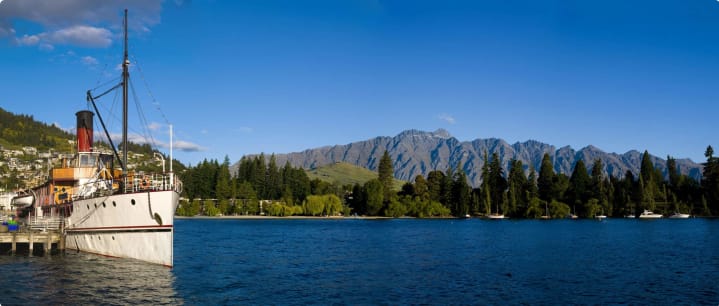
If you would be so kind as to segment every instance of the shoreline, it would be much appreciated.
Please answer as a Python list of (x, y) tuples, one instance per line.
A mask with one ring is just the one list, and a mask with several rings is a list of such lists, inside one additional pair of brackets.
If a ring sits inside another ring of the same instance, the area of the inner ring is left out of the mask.
[(365, 220), (392, 219), (392, 217), (374, 216), (352, 216), (348, 217), (340, 216), (331, 216), (329, 217), (317, 216), (269, 216), (247, 215), (238, 215), (234, 216), (174, 216), (175, 219), (229, 219), (258, 220), (290, 219), (295, 219), (300, 220), (304, 219), (315, 220), (347, 220), (352, 219)]

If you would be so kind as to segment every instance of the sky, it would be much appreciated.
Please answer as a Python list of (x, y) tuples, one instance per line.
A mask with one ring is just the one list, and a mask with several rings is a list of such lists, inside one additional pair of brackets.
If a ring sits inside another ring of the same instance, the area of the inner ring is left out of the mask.
[[(174, 157), (189, 165), (208, 159), (237, 161), (245, 154), (298, 152), (310, 148), (361, 141), (378, 136), (394, 136), (407, 129), (430, 131), (442, 128), (461, 141), (497, 137), (511, 143), (536, 140), (560, 147), (568, 145), (577, 150), (589, 145), (620, 154), (633, 150), (703, 162), (707, 145), (718, 146), (719, 85), (719, 2), (712, 0), (617, 0), (595, 1), (557, 0), (539, 1), (511, 0), (435, 1), (413, 0), (288, 0), (188, 1), (0, 0), (0, 107), (14, 113), (32, 115), (35, 119), (70, 130), (75, 126), (74, 112), (88, 108), (84, 93), (93, 88), (98, 95), (119, 81), (122, 52), (122, 9), (129, 9), (129, 46), (132, 84), (130, 110), (131, 122), (131, 141), (146, 142), (145, 131), (153, 132), (150, 141), (168, 153), (168, 124), (174, 125)], [(120, 132), (121, 107), (113, 92), (96, 101), (114, 137)]]

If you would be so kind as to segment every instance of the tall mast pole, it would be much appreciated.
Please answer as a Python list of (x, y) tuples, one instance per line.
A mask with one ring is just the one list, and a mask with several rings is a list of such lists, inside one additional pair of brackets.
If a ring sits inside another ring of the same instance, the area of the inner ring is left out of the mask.
[(127, 16), (129, 10), (125, 9), (124, 13), (124, 58), (122, 66), (123, 67), (123, 71), (122, 75), (123, 79), (122, 83), (123, 91), (122, 95), (123, 101), (123, 149), (122, 147), (123, 155), (123, 164), (122, 162), (123, 170), (123, 175), (126, 176), (128, 171), (127, 166), (128, 142), (127, 138), (128, 128), (128, 85), (129, 73), (128, 68), (129, 64), (128, 55), (128, 27)]
[(174, 191), (174, 182), (173, 163), (173, 128), (172, 124), (169, 125), (170, 137), (170, 164), (169, 169), (170, 171), (169, 175), (170, 179), (170, 185), (173, 189)]

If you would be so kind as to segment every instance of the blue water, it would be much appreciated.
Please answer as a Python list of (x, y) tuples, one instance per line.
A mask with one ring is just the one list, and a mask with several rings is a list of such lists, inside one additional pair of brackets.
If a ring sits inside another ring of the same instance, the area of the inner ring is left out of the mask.
[(52, 304), (281, 304), (655, 304), (719, 304), (719, 220), (694, 219), (676, 220), (540, 221), (430, 220), (399, 219), (383, 220), (209, 220), (176, 219), (175, 268), (169, 269), (136, 261), (73, 253), (52, 257), (0, 256), (0, 305)]

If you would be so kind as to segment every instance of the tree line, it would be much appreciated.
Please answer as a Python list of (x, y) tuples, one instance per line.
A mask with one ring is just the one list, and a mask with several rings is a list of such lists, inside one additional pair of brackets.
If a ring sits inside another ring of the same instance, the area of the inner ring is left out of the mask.
[[(647, 150), (642, 156), (641, 167), (638, 174), (628, 170), (622, 178), (605, 175), (604, 166), (601, 160), (596, 158), (589, 168), (582, 159), (577, 161), (570, 176), (555, 171), (549, 154), (544, 154), (538, 174), (531, 165), (526, 175), (525, 166), (520, 160), (511, 160), (506, 171), (502, 166), (499, 156), (495, 153), (489, 155), (485, 151), (480, 188), (470, 188), (461, 164), (444, 172), (435, 170), (428, 173), (426, 177), (418, 174), (413, 183), (406, 183), (398, 193), (387, 192), (388, 186), (381, 177), (391, 170), (391, 162), (384, 170), (381, 161), (378, 180), (368, 182), (362, 186), (356, 185), (353, 189), (354, 198), (350, 201), (352, 209), (362, 214), (393, 216), (407, 215), (420, 217), (450, 214), (455, 216), (501, 214), (515, 218), (563, 218), (574, 214), (580, 217), (590, 218), (600, 214), (616, 217), (638, 215), (646, 209), (663, 214), (677, 212), (708, 216), (719, 214), (719, 158), (713, 156), (713, 150), (710, 145), (705, 152), (708, 161), (704, 165), (703, 178), (699, 181), (679, 172), (675, 159), (670, 156), (666, 160), (668, 172), (666, 176), (651, 163)], [(427, 203), (438, 204), (429, 209)], [(385, 153), (384, 160), (390, 157)]]
[(278, 216), (305, 215), (335, 215), (341, 212), (348, 214), (350, 209), (343, 204), (344, 190), (341, 186), (316, 179), (310, 180), (304, 169), (293, 167), (287, 161), (282, 168), (278, 166), (274, 154), (267, 160), (264, 154), (253, 157), (244, 157), (240, 160), (238, 170), (231, 176), (229, 158), (225, 157), (223, 163), (213, 160), (205, 160), (194, 167), (190, 166), (180, 175), (184, 183), (183, 196), (186, 200), (180, 202), (177, 215), (193, 216), (198, 214), (211, 215), (256, 215), (260, 214)]
[[(555, 172), (550, 155), (545, 152), (538, 173), (532, 166), (526, 167), (520, 160), (511, 160), (505, 170), (497, 153), (484, 154), (480, 187), (471, 188), (461, 163), (444, 171), (435, 170), (415, 177), (413, 182), (405, 183), (399, 191), (393, 189), (393, 161), (386, 150), (379, 162), (378, 177), (363, 184), (340, 186), (316, 179), (310, 180), (303, 169), (291, 167), (288, 161), (282, 168), (278, 168), (273, 154), (267, 163), (263, 154), (252, 158), (244, 157), (235, 176), (230, 175), (228, 158), (221, 165), (214, 161), (204, 161), (184, 173), (185, 197), (195, 200), (183, 204), (177, 214), (193, 215), (201, 212), (230, 214), (311, 215), (333, 215), (337, 213), (395, 217), (405, 216), (432, 217), (501, 214), (514, 218), (562, 218), (573, 214), (587, 219), (600, 214), (616, 217), (640, 214), (644, 209), (664, 214), (676, 212), (707, 216), (719, 215), (719, 158), (714, 157), (713, 147), (709, 146), (706, 151), (702, 180), (698, 180), (680, 173), (674, 158), (667, 156), (666, 175), (652, 164), (647, 150), (643, 155), (639, 172), (628, 171), (620, 178), (605, 174), (603, 162), (596, 158), (589, 167), (583, 160), (577, 161), (570, 176)], [(213, 205), (199, 202), (199, 198), (212, 199)]]

